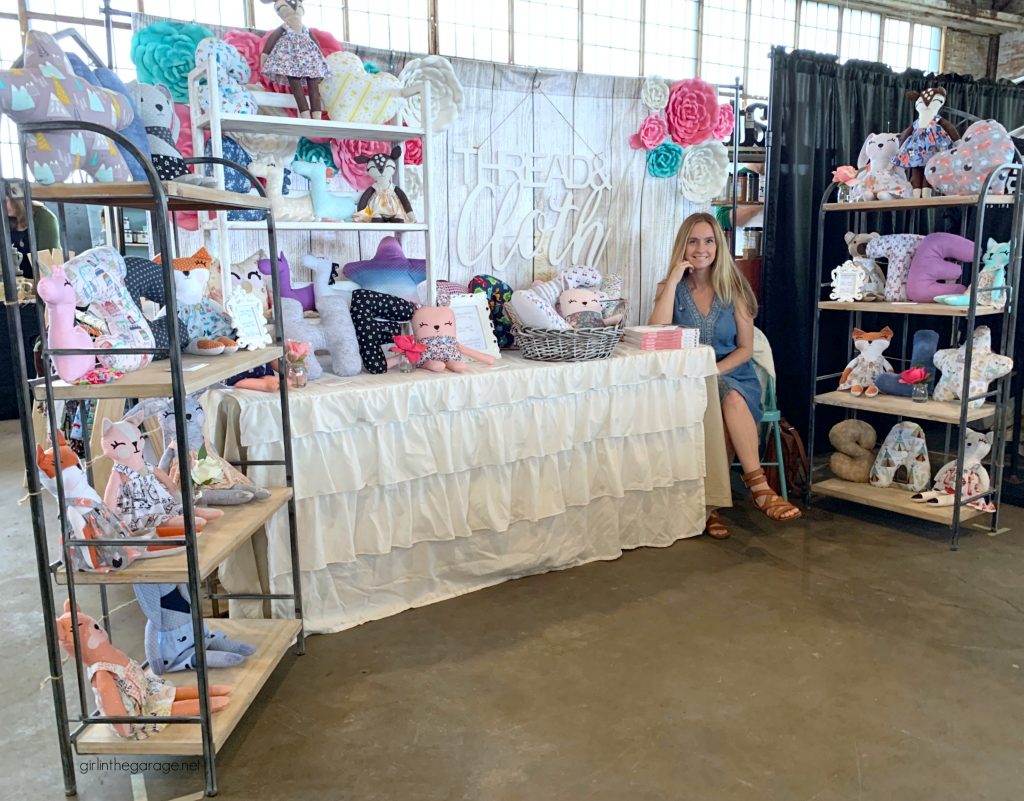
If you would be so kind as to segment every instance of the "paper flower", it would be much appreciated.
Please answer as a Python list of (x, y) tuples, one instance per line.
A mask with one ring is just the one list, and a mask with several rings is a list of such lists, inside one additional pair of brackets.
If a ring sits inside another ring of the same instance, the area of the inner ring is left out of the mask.
[(201, 486), (218, 482), (224, 478), (223, 472), (219, 463), (214, 459), (209, 457), (204, 443), (199, 449), (196, 460), (193, 464), (190, 473), (193, 484)]
[(423, 147), (421, 139), (417, 138), (406, 141), (403, 145), (404, 156), (405, 164), (415, 166), (421, 165), (423, 160)]
[(638, 132), (630, 137), (629, 143), (632, 148), (639, 149), (652, 150), (663, 142), (668, 132), (666, 121), (659, 115), (649, 115), (641, 124)]
[(402, 187), (410, 201), (415, 201), (421, 198), (423, 193), (422, 180), (419, 167), (412, 167), (407, 165), (405, 171)]
[(648, 152), (646, 159), (648, 172), (654, 177), (661, 178), (673, 177), (678, 171), (683, 158), (683, 148), (671, 142), (664, 142)]
[(364, 70), (369, 74), (376, 74), (380, 72), (379, 66), (372, 62), (368, 61), (364, 63)]
[(732, 103), (723, 103), (719, 105), (719, 109), (717, 122), (712, 132), (713, 139), (725, 142), (733, 132), (735, 121), (735, 115)]
[(928, 371), (923, 366), (917, 366), (899, 373), (899, 383), (904, 384), (915, 384), (927, 382), (930, 378)]
[[(464, 108), (463, 89), (450, 62), (442, 56), (431, 55), (408, 62), (398, 77), (402, 87), (407, 87), (422, 82), (429, 82), (431, 86), (431, 98), (432, 114), (431, 129), (435, 132), (443, 131), (459, 117)], [(406, 118), (412, 127), (424, 127), (420, 110), (419, 95), (414, 95), (406, 100)]]
[(669, 132), (674, 142), (685, 147), (702, 143), (709, 139), (716, 128), (719, 114), (719, 107), (717, 93), (712, 86), (698, 77), (679, 81), (672, 85), (665, 110)]
[(330, 144), (326, 142), (314, 142), (305, 137), (301, 137), (298, 142), (295, 153), (295, 159), (307, 162), (319, 162), (332, 166), (336, 166), (331, 149)]
[(657, 76), (651, 76), (645, 80), (641, 90), (641, 99), (645, 106), (655, 111), (659, 111), (665, 108), (669, 99), (669, 85), (665, 80)]
[(386, 142), (355, 140), (331, 140), (330, 147), (334, 162), (345, 181), (353, 188), (361, 191), (372, 185), (373, 181), (366, 171), (366, 165), (355, 163), (354, 158), (358, 155), (370, 156), (380, 153), (390, 153), (391, 144)]
[(254, 32), (241, 30), (230, 30), (220, 38), (236, 48), (248, 64), (250, 69), (250, 81), (259, 82), (261, 73), (260, 69), (261, 37)]
[(175, 143), (182, 156), (186, 158), (194, 156), (190, 108), (187, 103), (174, 103), (174, 111), (180, 125), (180, 129)]
[(689, 200), (696, 203), (703, 203), (709, 201), (719, 193), (724, 185), (727, 176), (729, 161), (728, 151), (720, 141), (711, 140), (688, 148), (679, 173), (679, 191)]
[(269, 134), (234, 132), (231, 137), (256, 160), (262, 157), (271, 158), (279, 163), (289, 163), (296, 153), (296, 141), (295, 137), (276, 134)]
[(136, 68), (139, 82), (153, 84), (162, 83), (169, 88), (175, 101), (181, 103), (188, 103), (187, 74), (195, 68), (195, 55), (197, 46), (202, 39), (213, 36), (211, 31), (199, 25), (179, 22), (158, 22), (135, 31), (131, 42), (130, 57)]
[(837, 168), (832, 172), (833, 181), (837, 183), (848, 185), (852, 185), (860, 172), (854, 167), (846, 165)]
[(310, 352), (310, 342), (287, 339), (285, 345), (285, 358), (289, 363), (303, 365), (305, 362)]

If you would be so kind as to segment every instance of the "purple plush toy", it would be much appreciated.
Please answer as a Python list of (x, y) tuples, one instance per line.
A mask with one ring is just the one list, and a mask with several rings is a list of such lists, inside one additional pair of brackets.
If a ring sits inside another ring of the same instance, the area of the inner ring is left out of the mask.
[(907, 283), (907, 297), (910, 301), (929, 303), (933, 302), (936, 296), (946, 294), (962, 294), (967, 288), (963, 285), (955, 282), (961, 280), (963, 269), (960, 262), (972, 262), (974, 254), (974, 242), (954, 234), (940, 232), (927, 235), (916, 248), (910, 266)]
[[(282, 251), (278, 258), (278, 271), (280, 283), (280, 294), (282, 298), (292, 298), (298, 301), (302, 306), (303, 311), (312, 311), (316, 309), (313, 283), (308, 283), (293, 285), (291, 281), (290, 266)], [(257, 263), (259, 271), (264, 275), (271, 276), (271, 259), (260, 259)]]

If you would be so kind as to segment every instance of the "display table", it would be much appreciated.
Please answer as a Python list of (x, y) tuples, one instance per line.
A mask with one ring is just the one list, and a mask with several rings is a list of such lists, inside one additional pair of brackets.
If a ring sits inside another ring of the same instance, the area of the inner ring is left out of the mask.
[[(509, 352), (492, 368), (475, 365), (465, 374), (419, 372), (323, 379), (290, 394), (297, 510), (306, 631), (335, 631), (522, 576), (620, 556), (624, 549), (665, 545), (703, 532), (707, 509), (731, 505), (714, 355), (710, 348), (645, 353), (621, 344), (610, 359), (577, 363), (539, 363)], [(283, 458), (283, 441), (275, 396), (247, 390), (218, 389), (204, 399), (211, 439), (228, 458), (257, 461)], [(286, 516), (278, 513), (267, 526), (266, 537), (235, 553), (221, 569), (221, 580), (230, 591), (245, 592), (267, 584), (277, 593), (291, 586)], [(283, 484), (281, 468), (252, 467), (249, 475), (267, 487)], [(251, 602), (232, 602), (232, 617), (262, 614)]]

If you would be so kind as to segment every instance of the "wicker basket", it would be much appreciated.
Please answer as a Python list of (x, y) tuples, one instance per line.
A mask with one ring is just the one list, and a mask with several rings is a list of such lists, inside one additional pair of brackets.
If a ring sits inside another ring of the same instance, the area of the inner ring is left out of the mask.
[(608, 358), (622, 338), (627, 304), (625, 300), (604, 301), (604, 316), (621, 312), (624, 319), (614, 326), (561, 330), (524, 326), (509, 303), (503, 307), (512, 322), (512, 333), (516, 344), (525, 358), (543, 361), (582, 361)]

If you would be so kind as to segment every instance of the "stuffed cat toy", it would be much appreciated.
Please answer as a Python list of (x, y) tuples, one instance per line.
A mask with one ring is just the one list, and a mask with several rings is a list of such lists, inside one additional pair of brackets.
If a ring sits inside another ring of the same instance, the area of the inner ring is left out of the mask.
[[(104, 502), (90, 484), (77, 456), (68, 445), (63, 435), (58, 431), (58, 447), (61, 466), (63, 489), (67, 506), (65, 537), (71, 540), (126, 539), (124, 546), (69, 547), (72, 570), (103, 573), (122, 569), (144, 554), (142, 550), (129, 544), (132, 534)], [(41, 484), (56, 498), (56, 457), (53, 447), (45, 451), (37, 443), (37, 465)]]
[[(990, 477), (981, 460), (991, 451), (990, 437), (985, 433), (969, 430), (965, 435), (964, 466), (962, 478), (962, 498), (968, 498), (988, 491), (991, 486)], [(955, 459), (942, 467), (935, 475), (932, 490), (915, 494), (911, 497), (912, 501), (938, 506), (950, 506), (954, 503), (957, 478), (957, 463)], [(990, 500), (980, 498), (968, 504), (983, 511), (996, 511)]]
[[(456, 338), (456, 325), (454, 312), (448, 307), (421, 307), (414, 312), (412, 318), (413, 333), (416, 341), (426, 346), (426, 350), (414, 365), (435, 372), (442, 372), (446, 369), (455, 372), (463, 372), (468, 368), (461, 357), (466, 356), (487, 365), (493, 365), (495, 361), (493, 356), (473, 349), (459, 343)], [(397, 364), (397, 357), (393, 357), (388, 360), (389, 367)]]
[[(134, 584), (134, 590), (140, 606), (147, 618), (144, 641), (146, 657), (152, 670), (158, 674), (195, 669), (196, 644), (194, 640), (191, 607), (185, 585), (165, 584)], [(221, 632), (212, 632), (204, 628), (207, 665), (212, 668), (231, 667), (239, 664), (255, 652), (255, 648), (245, 643), (231, 639)]]
[[(169, 724), (158, 722), (161, 716), (197, 716), (200, 711), (197, 687), (177, 687), (157, 677), (150, 668), (145, 668), (112, 645), (106, 632), (95, 620), (76, 606), (80, 649), (99, 712), (104, 716), (144, 716), (156, 718), (151, 722), (108, 724), (120, 738), (142, 740), (159, 731)], [(74, 660), (75, 650), (70, 600), (65, 600), (64, 614), (56, 619), (58, 640), (65, 652)], [(227, 707), (232, 689), (229, 685), (208, 684), (210, 712), (217, 712)]]
[(603, 317), (603, 307), (599, 296), (591, 290), (577, 288), (564, 290), (559, 296), (558, 305), (558, 311), (573, 329), (597, 327), (614, 326), (623, 319), (623, 314), (614, 314), (607, 317)]
[(879, 392), (874, 381), (879, 374), (893, 372), (892, 366), (882, 355), (892, 341), (893, 331), (887, 326), (882, 331), (869, 333), (854, 328), (853, 335), (854, 344), (858, 354), (847, 366), (842, 375), (838, 390), (849, 390), (853, 396), (875, 397)]
[[(139, 427), (143, 419), (142, 412), (135, 412), (117, 423), (105, 418), (101, 425), (101, 445), (103, 453), (115, 463), (104, 493), (105, 504), (116, 512), (129, 530), (137, 534), (154, 527), (160, 537), (182, 537), (184, 530), (181, 501), (172, 482), (165, 472), (148, 464), (143, 453), (144, 439)], [(207, 521), (221, 517), (224, 511), (202, 507), (195, 507), (195, 526), (197, 532), (202, 531)], [(177, 550), (182, 546), (169, 546)], [(171, 549), (163, 549), (163, 553), (168, 553)], [(151, 546), (156, 549), (162, 546)]]

